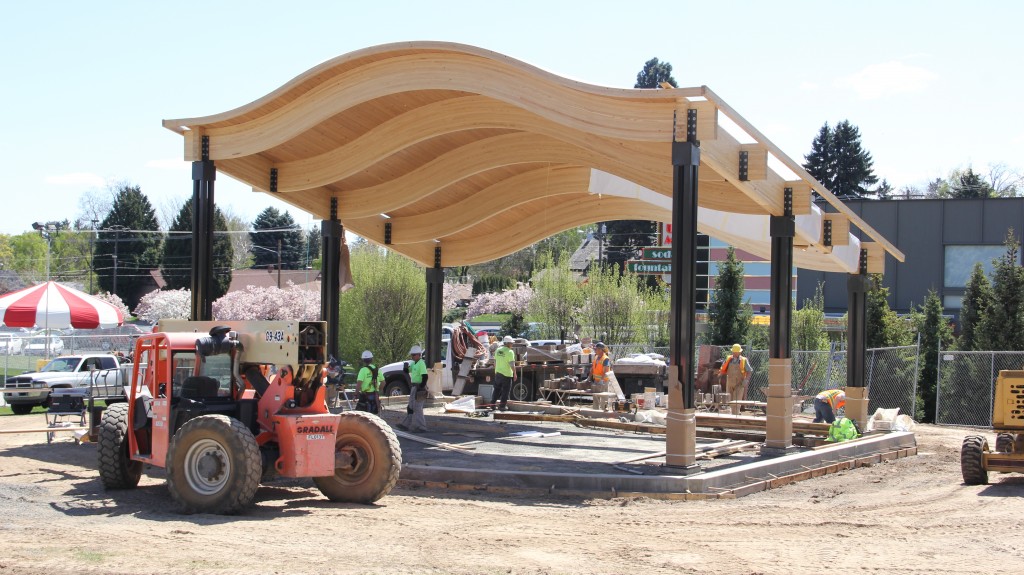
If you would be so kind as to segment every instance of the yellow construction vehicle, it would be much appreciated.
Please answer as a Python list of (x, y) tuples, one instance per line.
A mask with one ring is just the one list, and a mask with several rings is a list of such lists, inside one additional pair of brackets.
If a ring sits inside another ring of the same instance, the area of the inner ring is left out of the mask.
[(997, 379), (993, 412), (993, 429), (997, 435), (994, 451), (990, 451), (986, 437), (981, 435), (971, 435), (964, 438), (961, 450), (961, 467), (964, 483), (970, 485), (988, 484), (988, 472), (1024, 472), (1024, 370), (1001, 370)]

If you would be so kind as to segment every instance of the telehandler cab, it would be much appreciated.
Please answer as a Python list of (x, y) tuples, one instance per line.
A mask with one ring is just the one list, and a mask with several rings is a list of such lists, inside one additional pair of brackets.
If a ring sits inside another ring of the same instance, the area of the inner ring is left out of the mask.
[(137, 487), (145, 464), (165, 468), (170, 493), (186, 512), (234, 514), (252, 505), (259, 482), (273, 476), (310, 477), (324, 495), (333, 501), (371, 503), (387, 494), (397, 481), (401, 466), (401, 451), (396, 435), (382, 419), (365, 412), (330, 413), (325, 402), (324, 370), (327, 360), (325, 322), (276, 321), (198, 322), (164, 319), (153, 333), (138, 337), (127, 403), (112, 403), (103, 413), (99, 434), (99, 472), (106, 489), (125, 489)]

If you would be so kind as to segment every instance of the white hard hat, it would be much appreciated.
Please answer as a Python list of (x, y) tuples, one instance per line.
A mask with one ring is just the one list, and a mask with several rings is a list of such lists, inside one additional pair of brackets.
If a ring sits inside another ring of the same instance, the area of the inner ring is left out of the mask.
[(371, 351), (367, 350), (364, 350), (361, 355), (361, 359), (366, 360), (373, 359), (373, 355)]
[(410, 348), (409, 353), (409, 355), (421, 355), (422, 353), (422, 348), (418, 345), (414, 345)]
[(511, 336), (507, 335), (502, 339), (502, 343), (514, 343), (514, 339)]

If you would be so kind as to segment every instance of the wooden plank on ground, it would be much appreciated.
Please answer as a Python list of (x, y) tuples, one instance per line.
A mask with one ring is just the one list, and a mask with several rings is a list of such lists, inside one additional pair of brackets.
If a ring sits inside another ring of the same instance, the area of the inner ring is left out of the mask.
[(561, 422), (565, 423), (575, 421), (579, 417), (571, 414), (560, 415), (533, 413), (503, 412), (496, 411), (492, 414), (495, 421), (518, 421), (541, 422)]

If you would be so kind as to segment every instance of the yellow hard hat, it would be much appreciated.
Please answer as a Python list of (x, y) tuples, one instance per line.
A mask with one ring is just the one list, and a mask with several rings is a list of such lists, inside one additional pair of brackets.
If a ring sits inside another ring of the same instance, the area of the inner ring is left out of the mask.
[(732, 353), (742, 352), (743, 350), (742, 346), (737, 343), (732, 345), (731, 350)]

